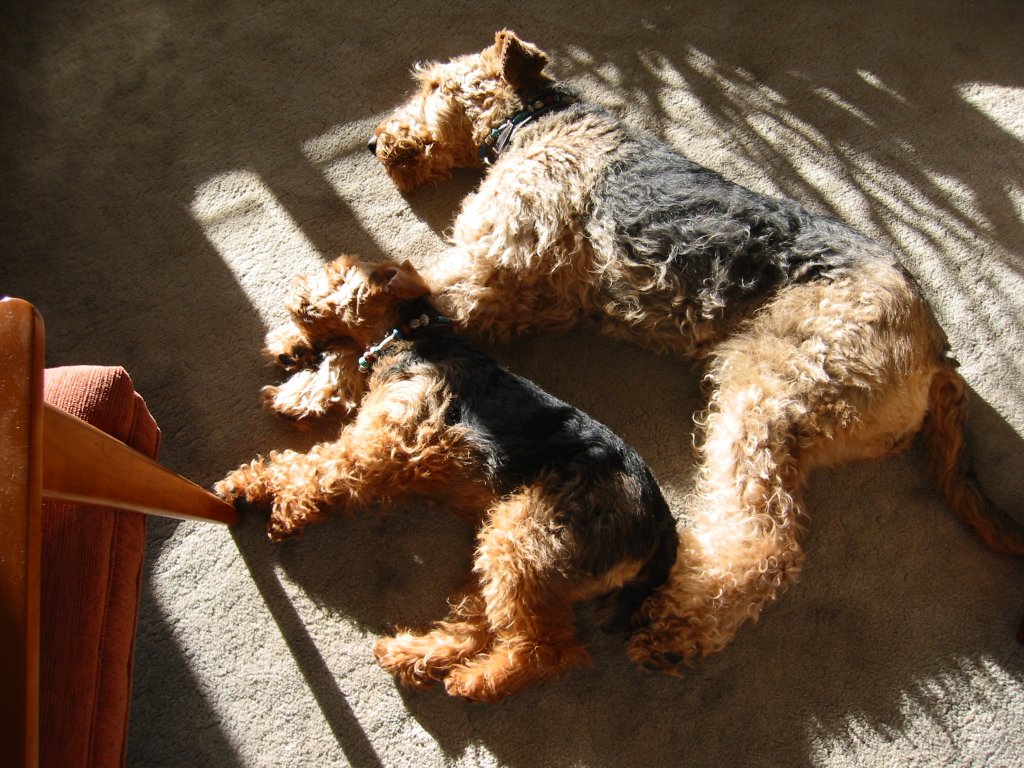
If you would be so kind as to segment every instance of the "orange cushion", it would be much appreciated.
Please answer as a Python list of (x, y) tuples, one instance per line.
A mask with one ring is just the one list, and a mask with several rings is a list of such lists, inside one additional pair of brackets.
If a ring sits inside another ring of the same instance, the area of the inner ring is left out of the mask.
[[(58, 767), (124, 765), (137, 613), (145, 542), (145, 515), (71, 504), (45, 502), (43, 506), (40, 702), (40, 765)], [(153, 459), (157, 456), (161, 432), (125, 370), (117, 367), (73, 366), (45, 371), (45, 400), (97, 427)]]

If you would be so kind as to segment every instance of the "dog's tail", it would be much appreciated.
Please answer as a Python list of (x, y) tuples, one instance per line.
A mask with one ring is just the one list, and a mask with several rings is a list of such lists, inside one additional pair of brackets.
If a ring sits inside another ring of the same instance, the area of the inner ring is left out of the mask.
[(1007, 555), (1024, 555), (1024, 531), (1014, 518), (994, 504), (985, 494), (975, 476), (966, 446), (965, 429), (968, 407), (967, 385), (955, 369), (953, 360), (942, 365), (931, 381), (929, 395), (929, 408), (922, 430), (926, 453), (928, 473), (943, 493), (949, 506), (960, 519), (973, 529), (992, 550)]
[(614, 603), (611, 609), (599, 614), (602, 627), (607, 631), (625, 632), (628, 636), (641, 625), (646, 623), (641, 608), (668, 580), (677, 556), (679, 541), (674, 519), (669, 517), (656, 539), (649, 558), (633, 580), (621, 588), (615, 596)]

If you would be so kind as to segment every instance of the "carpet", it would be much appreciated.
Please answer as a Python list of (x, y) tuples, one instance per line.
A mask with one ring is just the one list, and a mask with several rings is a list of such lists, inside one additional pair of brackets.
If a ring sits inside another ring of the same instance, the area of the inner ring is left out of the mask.
[[(0, 292), (32, 300), (46, 319), (48, 364), (117, 364), (127, 368), (163, 430), (162, 462), (204, 486), (270, 447), (306, 447), (338, 428), (335, 420), (301, 430), (260, 409), (259, 389), (275, 377), (259, 356), (264, 331), (283, 318), (282, 298), (291, 278), (342, 252), (426, 264), (440, 255), (460, 199), (479, 179), (467, 171), (449, 185), (403, 198), (364, 148), (371, 127), (405, 96), (412, 63), (478, 50), (506, 25), (550, 53), (554, 70), (582, 92), (703, 163), (761, 192), (790, 196), (894, 245), (934, 306), (974, 393), (970, 438), (981, 481), (1000, 504), (1024, 520), (1024, 54), (1020, 3), (868, 0), (862, 2), (522, 1), (509, 6), (475, 3), (85, 0), (78, 3), (7, 3), (2, 13)], [(129, 766), (517, 766), (1024, 766), (1024, 650), (1013, 637), (1024, 614), (1024, 563), (992, 554), (954, 518), (923, 474), (919, 449), (897, 457), (814, 474), (806, 495), (811, 520), (807, 566), (798, 584), (728, 648), (675, 679), (630, 666), (620, 640), (597, 632), (585, 610), (580, 618), (595, 664), (491, 707), (401, 689), (372, 660), (373, 639), (394, 624), (415, 625), (440, 617), (467, 567), (472, 531), (440, 512), (417, 509), (326, 522), (301, 541), (272, 546), (257, 515), (233, 529), (159, 519), (150, 524), (136, 654)], [(679, 504), (692, 482), (692, 414), (700, 408), (699, 368), (582, 332), (527, 339), (493, 350), (501, 361), (614, 427), (648, 459), (672, 504)]]

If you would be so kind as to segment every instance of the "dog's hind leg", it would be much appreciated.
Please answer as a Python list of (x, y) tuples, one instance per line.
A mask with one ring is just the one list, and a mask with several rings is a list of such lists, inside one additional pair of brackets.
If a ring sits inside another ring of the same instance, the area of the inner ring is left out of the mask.
[(477, 701), (494, 701), (533, 685), (554, 678), (572, 666), (590, 658), (576, 638), (576, 619), (573, 607), (579, 596), (578, 586), (568, 574), (572, 559), (565, 533), (554, 521), (541, 494), (528, 491), (505, 500), (497, 506), (478, 537), (479, 544), (474, 569), (479, 577), (488, 626), (495, 639), (486, 652), (449, 671), (445, 684), (449, 694)]
[(450, 600), (450, 614), (445, 620), (437, 622), (427, 631), (419, 632), (402, 630), (389, 637), (381, 638), (375, 646), (375, 657), (382, 667), (393, 673), (403, 684), (418, 688), (424, 688), (444, 679), (452, 668), (483, 652), (493, 638), (485, 613), (485, 603), (479, 590), (479, 585), (474, 576), (468, 585)]
[(799, 493), (800, 479), (791, 409), (800, 408), (783, 393), (756, 381), (722, 382), (712, 399), (702, 451), (703, 463), (687, 526), (680, 531), (680, 550), (668, 584), (642, 606), (643, 621), (630, 640), (629, 653), (635, 662), (668, 670), (725, 647), (745, 621), (758, 618), (761, 609), (789, 586), (802, 566), (804, 557), (800, 541), (803, 525)]
[(812, 467), (877, 457), (902, 450), (921, 427), (928, 407), (928, 389), (944, 344), (917, 293), (901, 271), (882, 265), (869, 276), (799, 285), (789, 288), (714, 351), (707, 378), (712, 390), (705, 426), (700, 473), (689, 526), (682, 530), (679, 556), (668, 585), (643, 606), (650, 624), (634, 636), (629, 654), (640, 663), (672, 671), (698, 657), (723, 649), (746, 620), (756, 620), (764, 607), (791, 584), (805, 560), (800, 541), (805, 522), (799, 491)]

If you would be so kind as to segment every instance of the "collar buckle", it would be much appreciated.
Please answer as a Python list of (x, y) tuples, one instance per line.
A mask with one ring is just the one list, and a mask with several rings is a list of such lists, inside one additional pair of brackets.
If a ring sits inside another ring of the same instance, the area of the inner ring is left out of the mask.
[(527, 101), (522, 110), (515, 113), (503, 123), (493, 128), (478, 149), (478, 156), (485, 165), (492, 165), (520, 128), (545, 113), (566, 107), (577, 101), (577, 97), (568, 91), (555, 89), (544, 92), (538, 96)]

